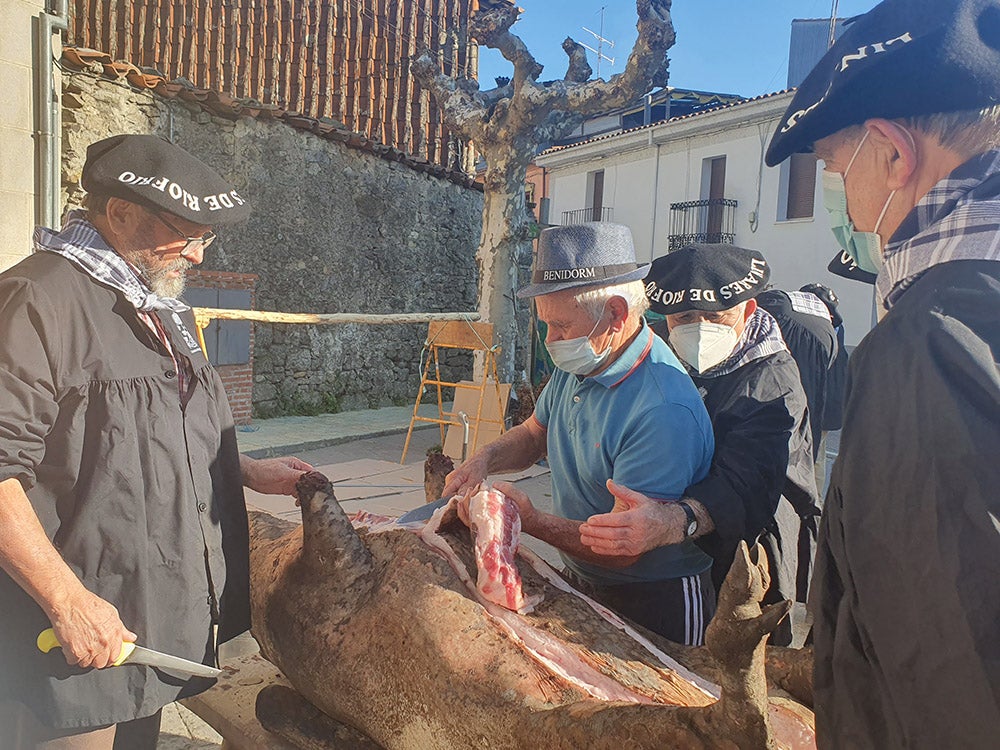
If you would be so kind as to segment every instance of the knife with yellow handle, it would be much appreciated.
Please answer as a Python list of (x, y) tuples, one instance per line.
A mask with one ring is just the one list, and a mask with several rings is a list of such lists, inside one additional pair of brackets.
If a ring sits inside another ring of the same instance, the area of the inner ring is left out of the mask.
[[(222, 670), (178, 657), (162, 653), (142, 647), (130, 642), (123, 642), (119, 657), (113, 662), (112, 666), (120, 666), (128, 663), (145, 665), (188, 676), (194, 676), (212, 678), (217, 678), (222, 674)], [(37, 646), (40, 651), (47, 653), (53, 649), (61, 646), (52, 628), (48, 628), (40, 633), (37, 639)]]

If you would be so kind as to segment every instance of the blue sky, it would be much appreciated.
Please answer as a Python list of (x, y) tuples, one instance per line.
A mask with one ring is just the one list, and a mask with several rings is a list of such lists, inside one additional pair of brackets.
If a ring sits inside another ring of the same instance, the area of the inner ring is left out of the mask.
[[(670, 86), (752, 96), (784, 89), (786, 81), (791, 19), (829, 17), (832, 5), (831, 0), (673, 0), (672, 15), (677, 40), (670, 52)], [(604, 54), (615, 59), (614, 67), (602, 60), (601, 78), (621, 72), (636, 37), (636, 13), (634, 0), (517, 0), (524, 12), (513, 30), (525, 43), (545, 69), (539, 80), (562, 78), (566, 70), (567, 58), (560, 45), (567, 35), (596, 49), (598, 40), (582, 28), (601, 31), (600, 8), (605, 7), (603, 37), (615, 42), (613, 50), (605, 47)], [(480, 79), (483, 88), (492, 88), (494, 76), (510, 74), (511, 66), (496, 51), (480, 48)], [(877, 0), (839, 0), (837, 16), (848, 17), (866, 12), (877, 4)], [(596, 56), (590, 53), (590, 64), (596, 71)]]

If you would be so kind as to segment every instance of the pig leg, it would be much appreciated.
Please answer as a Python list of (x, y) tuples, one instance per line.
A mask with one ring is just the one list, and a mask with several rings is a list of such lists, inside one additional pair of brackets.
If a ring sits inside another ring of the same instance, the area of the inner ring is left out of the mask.
[(302, 750), (382, 750), (381, 746), (356, 730), (338, 722), (323, 713), (295, 691), (285, 686), (273, 685), (264, 688), (258, 693), (255, 710), (258, 719), (264, 728)]

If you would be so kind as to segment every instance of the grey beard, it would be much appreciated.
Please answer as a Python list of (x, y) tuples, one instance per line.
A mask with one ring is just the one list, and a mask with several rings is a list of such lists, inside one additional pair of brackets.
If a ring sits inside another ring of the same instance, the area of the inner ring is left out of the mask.
[[(143, 278), (157, 297), (178, 298), (183, 292), (186, 285), (186, 273), (193, 264), (183, 258), (179, 258), (164, 266), (154, 269), (150, 268), (143, 254), (139, 252), (124, 256), (142, 273)], [(168, 275), (170, 271), (181, 271), (180, 277), (173, 278)]]
[[(152, 291), (159, 297), (174, 298), (180, 297), (186, 287), (186, 273), (192, 264), (184, 259), (178, 259), (166, 267), (150, 272), (145, 272)], [(172, 278), (167, 275), (170, 270), (177, 270), (181, 272), (180, 276)]]

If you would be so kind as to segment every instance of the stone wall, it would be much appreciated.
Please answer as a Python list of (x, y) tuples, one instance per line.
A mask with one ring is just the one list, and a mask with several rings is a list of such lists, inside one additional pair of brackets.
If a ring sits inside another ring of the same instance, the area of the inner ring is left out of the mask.
[[(204, 269), (259, 275), (255, 292), (257, 309), (291, 312), (358, 312), (369, 313), (469, 311), (476, 309), (476, 251), (481, 225), (482, 193), (272, 121), (218, 118), (183, 100), (169, 100), (85, 73), (67, 75), (64, 81), (64, 186), (68, 203), (80, 201), (79, 177), (88, 143), (113, 134), (151, 132), (166, 136), (226, 174), (255, 207), (252, 218), (243, 226), (219, 228), (219, 239), (207, 252)], [(427, 325), (378, 325), (298, 326), (259, 324), (255, 325), (253, 406), (259, 416), (411, 403), (416, 394), (420, 356)], [(448, 380), (471, 374), (469, 355), (457, 355), (448, 359)]]

